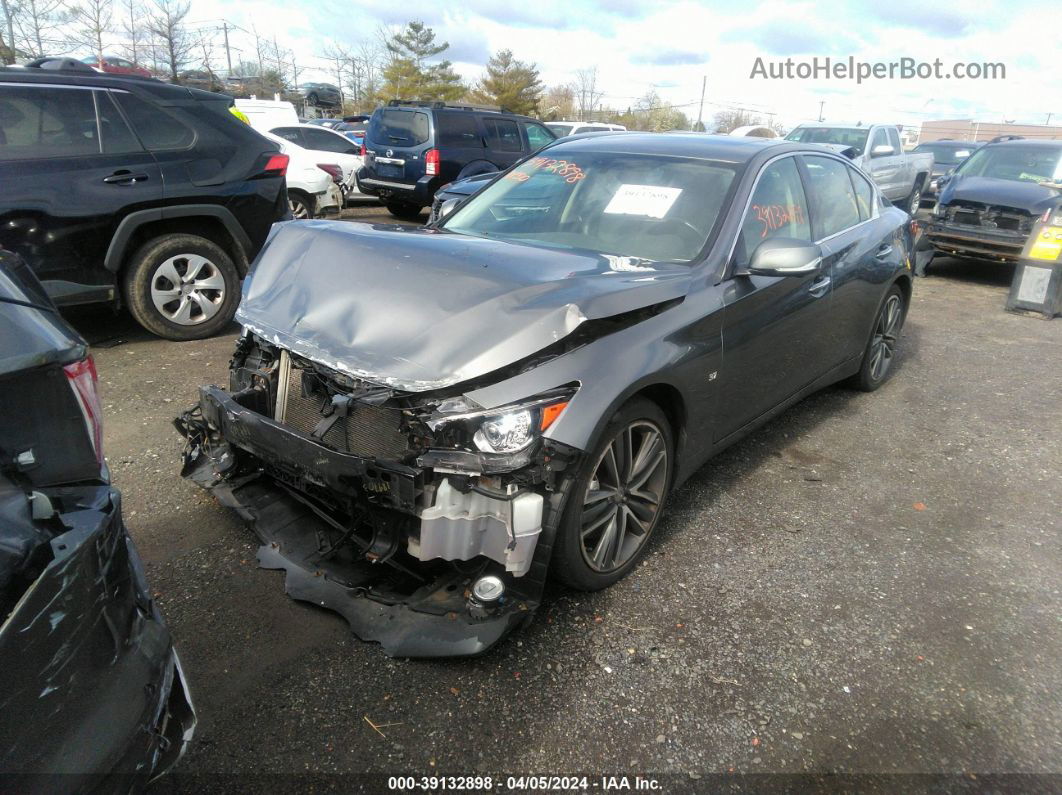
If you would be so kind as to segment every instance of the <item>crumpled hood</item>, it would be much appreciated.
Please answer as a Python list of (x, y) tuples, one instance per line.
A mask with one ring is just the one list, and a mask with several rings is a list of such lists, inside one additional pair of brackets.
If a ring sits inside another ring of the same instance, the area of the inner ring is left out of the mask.
[(650, 266), (631, 259), (501, 242), (430, 229), (327, 221), (278, 223), (244, 284), (237, 320), (268, 341), (344, 373), (412, 393), (440, 388), (481, 376), (529, 356), (572, 333), (583, 321), (608, 317), (686, 296), (692, 269), (679, 265)]
[(1042, 186), (1035, 183), (976, 176), (965, 177), (957, 174), (946, 185), (940, 196), (940, 205), (947, 205), (954, 201), (965, 201), (982, 203), (988, 205), (999, 205), (1021, 209), (1035, 215), (1039, 214), (1057, 205), (1060, 194), (1058, 190)]

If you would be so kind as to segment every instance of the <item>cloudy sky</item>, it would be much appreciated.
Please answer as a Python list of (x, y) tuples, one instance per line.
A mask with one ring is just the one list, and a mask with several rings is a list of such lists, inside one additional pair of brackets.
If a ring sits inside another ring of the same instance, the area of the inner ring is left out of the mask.
[[(478, 77), (490, 52), (509, 47), (518, 58), (536, 62), (547, 84), (570, 82), (576, 69), (598, 66), (606, 104), (623, 110), (651, 88), (695, 119), (703, 75), (708, 77), (704, 117), (733, 106), (769, 113), (788, 125), (817, 117), (822, 102), (826, 121), (893, 121), (913, 125), (924, 119), (955, 118), (1044, 123), (1049, 113), (1062, 123), (1062, 104), (1056, 91), (1059, 48), (1056, 31), (1062, 18), (1056, 0), (980, 0), (955, 10), (929, 0), (831, 0), (812, 2), (766, 0), (737, 3), (679, 0), (462, 0), (448, 3), (431, 0), (192, 0), (192, 17), (198, 24), (224, 19), (249, 30), (253, 26), (295, 51), (301, 66), (325, 66), (317, 57), (330, 39), (352, 46), (384, 26), (399, 26), (411, 19), (421, 19), (451, 45), (446, 55), (469, 81)], [(863, 82), (836, 79), (766, 80), (749, 76), (758, 57), (770, 62), (811, 60), (815, 56), (883, 63), (907, 57), (923, 62), (941, 58), (947, 71), (956, 62), (1002, 62), (1006, 68), (1005, 80), (888, 79)], [(250, 54), (250, 45), (237, 34), (232, 40)]]

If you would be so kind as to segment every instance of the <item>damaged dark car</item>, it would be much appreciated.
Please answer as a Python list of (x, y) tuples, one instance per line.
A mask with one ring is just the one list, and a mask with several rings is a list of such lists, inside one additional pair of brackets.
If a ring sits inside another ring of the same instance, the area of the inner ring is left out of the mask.
[(869, 392), (889, 378), (911, 291), (909, 222), (849, 160), (817, 146), (715, 136), (632, 134), (560, 141), (511, 168), (432, 227), (319, 222), (277, 225), (246, 283), (237, 319), (245, 326), (232, 361), (228, 388), (202, 387), (198, 404), (175, 421), (187, 441), (183, 473), (245, 517), (260, 538), (259, 565), (284, 571), (288, 595), (342, 613), (358, 636), (397, 656), (478, 655), (533, 615), (548, 575), (580, 590), (606, 588), (635, 567), (661, 517), (668, 494), (710, 457), (815, 390), (844, 379)]
[(149, 590), (138, 554), (122, 521), (120, 494), (111, 486), (102, 451), (100, 405), (93, 362), (82, 339), (62, 319), (26, 263), (0, 247), (0, 512), (0, 775), (11, 792), (136, 791), (169, 769), (179, 758), (194, 733), (195, 718), (182, 669), (167, 628)]

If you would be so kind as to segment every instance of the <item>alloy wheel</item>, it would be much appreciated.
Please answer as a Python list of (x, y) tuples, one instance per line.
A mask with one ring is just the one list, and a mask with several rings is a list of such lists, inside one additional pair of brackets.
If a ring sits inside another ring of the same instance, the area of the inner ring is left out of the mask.
[(921, 191), (916, 190), (911, 200), (909, 208), (909, 214), (913, 217), (915, 216), (920, 208), (920, 205), (922, 196)]
[(583, 508), (580, 525), (581, 541), (580, 546), (584, 560), (591, 569), (600, 573), (614, 572), (630, 561), (645, 543), (658, 517), (669, 476), (670, 456), (665, 438), (659, 427), (647, 420), (638, 420), (625, 426), (604, 450), (597, 462), (583, 499)]
[(870, 374), (874, 381), (881, 381), (888, 371), (893, 361), (897, 339), (902, 324), (903, 314), (901, 296), (893, 294), (889, 296), (881, 310), (875, 328), (870, 349)]
[(300, 220), (304, 220), (310, 218), (309, 210), (307, 206), (302, 200), (289, 198), (289, 207), (294, 218)]
[(156, 269), (150, 281), (151, 298), (156, 310), (169, 321), (179, 325), (190, 326), (206, 322), (218, 312), (225, 299), (225, 279), (219, 268), (203, 256), (192, 254), (181, 254), (166, 259)]

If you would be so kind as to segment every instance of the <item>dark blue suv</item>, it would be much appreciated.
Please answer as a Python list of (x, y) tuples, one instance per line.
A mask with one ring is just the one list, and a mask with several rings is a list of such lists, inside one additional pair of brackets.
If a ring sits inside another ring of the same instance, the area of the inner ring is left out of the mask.
[(424, 207), (431, 205), (436, 190), (445, 184), (473, 175), (504, 170), (530, 153), (552, 142), (556, 136), (541, 123), (528, 117), (478, 106), (450, 105), (440, 102), (412, 102), (393, 99), (388, 105), (375, 111), (368, 125), (363, 153), (366, 162), (357, 175), (358, 188), (363, 194), (379, 196), (391, 214), (403, 219), (416, 219)]

